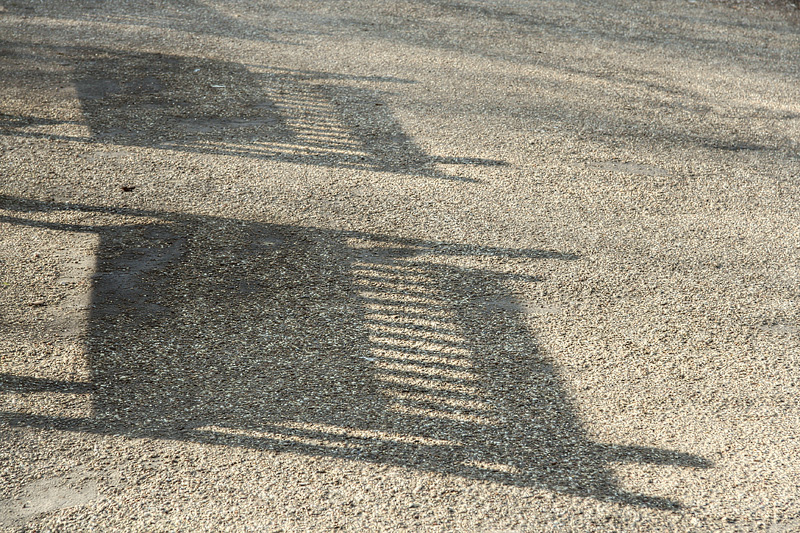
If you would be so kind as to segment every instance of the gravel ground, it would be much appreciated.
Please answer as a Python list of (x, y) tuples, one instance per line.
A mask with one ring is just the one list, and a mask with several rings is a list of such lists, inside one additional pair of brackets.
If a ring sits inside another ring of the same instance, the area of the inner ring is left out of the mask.
[(0, 527), (15, 531), (120, 530), (709, 531), (800, 531), (800, 212), (800, 27), (793, 7), (734, 2), (622, 0), (360, 1), (82, 0), (67, 2), (4, 0), (0, 8)]

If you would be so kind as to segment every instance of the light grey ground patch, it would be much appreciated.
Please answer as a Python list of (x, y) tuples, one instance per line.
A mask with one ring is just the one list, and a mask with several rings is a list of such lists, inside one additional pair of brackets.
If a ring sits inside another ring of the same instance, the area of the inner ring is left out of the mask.
[(82, 506), (97, 498), (97, 486), (95, 480), (84, 477), (79, 472), (69, 475), (37, 480), (21, 487), (16, 494), (6, 501), (0, 501), (0, 526), (7, 527), (23, 526), (28, 520), (62, 509)]

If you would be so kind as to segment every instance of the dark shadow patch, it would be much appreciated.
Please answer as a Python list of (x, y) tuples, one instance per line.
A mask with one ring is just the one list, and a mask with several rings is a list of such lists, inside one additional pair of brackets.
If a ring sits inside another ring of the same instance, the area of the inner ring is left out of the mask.
[(0, 373), (0, 392), (28, 393), (45, 392), (52, 392), (68, 394), (82, 394), (94, 391), (91, 383), (84, 383), (55, 380), (25, 376), (18, 376), (6, 373)]

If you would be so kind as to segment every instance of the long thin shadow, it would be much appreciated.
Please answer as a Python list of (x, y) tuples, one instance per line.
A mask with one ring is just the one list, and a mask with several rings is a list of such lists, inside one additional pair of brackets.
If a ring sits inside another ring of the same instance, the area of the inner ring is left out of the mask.
[[(553, 361), (539, 350), (519, 307), (491, 305), (506, 295), (507, 273), (455, 266), (453, 258), (484, 254), (516, 261), (569, 260), (574, 255), (540, 250), (512, 250), (389, 237), (359, 232), (344, 232), (111, 207), (26, 201), (0, 196), (4, 224), (21, 224), (53, 230), (94, 232), (99, 238), (86, 343), (92, 383), (74, 383), (1, 374), (0, 392), (90, 395), (93, 416), (70, 418), (43, 413), (2, 412), (4, 424), (55, 430), (156, 438), (281, 451), (392, 465), (618, 502), (629, 505), (670, 509), (681, 504), (659, 496), (628, 493), (619, 486), (609, 464), (627, 462), (709, 468), (711, 462), (690, 454), (627, 444), (598, 444), (589, 438)], [(98, 226), (47, 222), (48, 214), (66, 210), (123, 215), (125, 224)], [(412, 280), (430, 302), (419, 306), (418, 298), (392, 289)], [(130, 224), (136, 216), (148, 217), (150, 224)], [(405, 332), (392, 338), (385, 333), (398, 330)]]

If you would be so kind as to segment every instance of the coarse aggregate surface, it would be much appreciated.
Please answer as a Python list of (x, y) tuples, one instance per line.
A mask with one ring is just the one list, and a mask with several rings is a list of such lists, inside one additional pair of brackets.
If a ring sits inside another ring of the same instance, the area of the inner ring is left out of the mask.
[(0, 528), (16, 531), (799, 531), (800, 509), (800, 19), (793, 4), (662, 0), (344, 0), (331, 2), (234, 0), (1, 0), (0, 22)]

